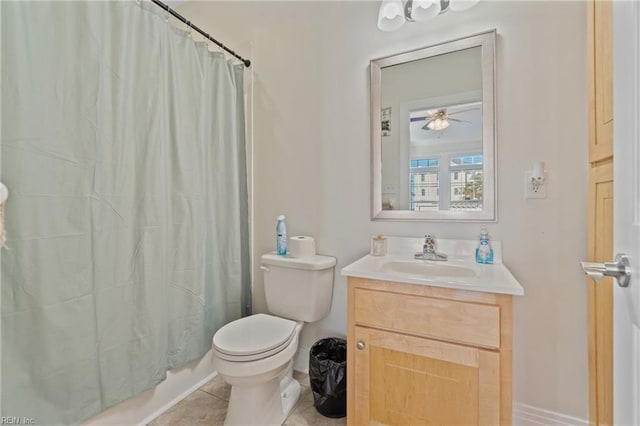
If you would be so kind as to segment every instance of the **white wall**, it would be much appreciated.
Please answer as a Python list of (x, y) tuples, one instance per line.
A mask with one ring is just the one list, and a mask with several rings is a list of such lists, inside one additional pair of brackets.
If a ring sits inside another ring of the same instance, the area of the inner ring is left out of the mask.
[[(251, 58), (254, 81), (254, 235), (253, 267), (256, 310), (265, 310), (262, 276), (257, 268), (260, 254), (274, 249), (276, 215), (286, 213), (290, 235), (305, 234), (315, 235), (319, 252), (338, 257), (333, 304), (329, 318), (305, 328), (301, 345), (307, 347), (323, 335), (344, 335), (346, 319), (346, 282), (338, 270), (367, 253), (371, 234), (417, 236), (429, 231), (442, 238), (474, 238), (478, 233), (480, 224), (372, 222), (369, 218), (369, 59), (421, 47), (497, 28), (497, 97), (498, 223), (487, 225), (493, 237), (503, 241), (504, 261), (525, 288), (527, 294), (514, 301), (514, 401), (584, 419), (588, 417), (586, 310), (585, 281), (577, 265), (586, 253), (586, 216), (587, 160), (585, 59), (586, 9), (583, 2), (484, 2), (464, 13), (449, 13), (424, 24), (409, 24), (394, 33), (383, 33), (375, 27), (379, 2), (236, 2), (186, 3), (179, 11), (233, 47), (245, 46), (241, 53)], [(543, 200), (524, 200), (524, 172), (536, 160), (545, 160), (548, 171), (548, 197)]]

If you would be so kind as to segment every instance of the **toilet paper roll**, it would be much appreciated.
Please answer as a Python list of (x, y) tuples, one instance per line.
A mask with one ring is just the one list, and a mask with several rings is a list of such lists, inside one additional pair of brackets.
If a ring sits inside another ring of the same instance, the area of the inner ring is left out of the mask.
[(312, 257), (316, 255), (316, 250), (315, 241), (313, 237), (307, 236), (294, 236), (289, 238), (288, 243), (288, 252), (289, 256), (295, 258), (299, 258)]

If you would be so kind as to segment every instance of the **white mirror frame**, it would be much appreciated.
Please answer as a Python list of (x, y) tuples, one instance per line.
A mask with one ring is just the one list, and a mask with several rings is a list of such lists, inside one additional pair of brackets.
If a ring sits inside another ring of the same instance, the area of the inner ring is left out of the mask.
[[(495, 64), (495, 45), (496, 33), (495, 29), (490, 31), (412, 51), (376, 59), (370, 60), (371, 114), (371, 220), (456, 221), (472, 221), (497, 222), (496, 151), (495, 118), (495, 89), (496, 85)], [(479, 46), (481, 47), (483, 140), (483, 210), (478, 212), (448, 211), (437, 211), (422, 212), (406, 210), (382, 210), (382, 157), (381, 104), (381, 68), (400, 64)]]

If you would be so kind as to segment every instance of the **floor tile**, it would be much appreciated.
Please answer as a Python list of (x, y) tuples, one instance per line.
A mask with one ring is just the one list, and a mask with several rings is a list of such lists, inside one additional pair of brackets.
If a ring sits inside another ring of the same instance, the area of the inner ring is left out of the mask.
[(221, 399), (199, 390), (197, 390), (148, 425), (151, 426), (201, 426), (222, 425), (226, 414), (227, 402)]
[[(149, 426), (202, 426), (223, 425), (231, 387), (224, 382), (220, 377), (216, 377), (152, 422)], [(301, 383), (301, 395), (297, 405), (284, 423), (287, 426), (331, 426), (346, 425), (346, 418), (336, 419), (327, 418), (318, 413), (313, 404), (313, 396), (310, 388), (308, 375), (304, 373), (294, 372), (294, 378)]]
[(213, 379), (199, 389), (201, 390), (228, 402), (231, 390), (231, 386), (226, 383), (219, 375), (213, 378)]
[(313, 404), (313, 395), (309, 387), (303, 387), (303, 391), (301, 395), (300, 402), (287, 419), (284, 424), (286, 426), (323, 426), (346, 425), (346, 417), (337, 419), (325, 417), (317, 411)]

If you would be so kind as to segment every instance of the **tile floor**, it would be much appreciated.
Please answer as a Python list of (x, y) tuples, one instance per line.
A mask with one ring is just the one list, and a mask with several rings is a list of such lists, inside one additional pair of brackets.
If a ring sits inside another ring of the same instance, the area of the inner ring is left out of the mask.
[[(201, 426), (222, 425), (224, 420), (230, 391), (230, 387), (217, 375), (216, 377), (153, 421), (149, 426)], [(285, 426), (329, 426), (346, 425), (346, 418), (336, 419), (327, 418), (318, 413), (313, 405), (313, 396), (309, 386), (308, 374), (295, 372), (294, 376), (302, 385), (300, 398), (297, 405), (284, 423)]]

